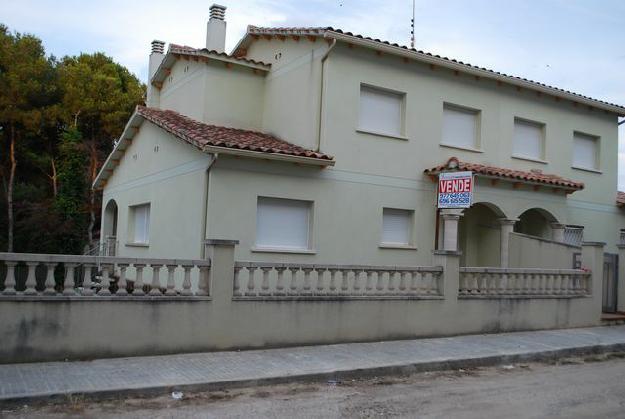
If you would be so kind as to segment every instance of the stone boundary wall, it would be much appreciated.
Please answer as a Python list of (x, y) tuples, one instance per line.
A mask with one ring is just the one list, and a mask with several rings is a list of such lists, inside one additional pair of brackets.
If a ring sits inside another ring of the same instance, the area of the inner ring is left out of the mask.
[[(591, 326), (600, 324), (603, 259), (603, 243), (587, 243), (582, 250), (583, 268), (592, 273), (589, 279), (589, 293), (565, 295), (521, 295), (503, 298), (459, 298), (459, 256), (457, 252), (441, 251), (434, 253), (433, 266), (423, 271), (437, 274), (436, 293), (428, 298), (382, 298), (378, 295), (342, 298), (337, 277), (337, 294), (329, 297), (298, 295), (294, 298), (276, 298), (269, 295), (256, 295), (243, 298), (235, 296), (234, 271), (234, 241), (207, 241), (207, 255), (210, 259), (209, 296), (100, 296), (0, 295), (0, 362), (4, 363), (129, 356), (189, 352), (399, 339), (463, 334)], [(396, 290), (400, 290), (402, 275), (397, 274)], [(353, 282), (347, 289), (354, 291)]]

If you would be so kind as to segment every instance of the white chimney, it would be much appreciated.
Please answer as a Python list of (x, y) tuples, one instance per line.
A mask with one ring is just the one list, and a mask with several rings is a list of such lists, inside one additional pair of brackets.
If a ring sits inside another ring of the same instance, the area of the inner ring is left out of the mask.
[(160, 97), (159, 91), (150, 83), (164, 58), (164, 52), (165, 42), (157, 40), (153, 40), (151, 44), (152, 46), (151, 53), (149, 57), (149, 67), (147, 89), (146, 105), (149, 107), (159, 107)]
[(213, 50), (221, 53), (225, 51), (226, 23), (224, 19), (226, 7), (214, 3), (210, 8), (210, 18), (207, 24), (206, 49)]

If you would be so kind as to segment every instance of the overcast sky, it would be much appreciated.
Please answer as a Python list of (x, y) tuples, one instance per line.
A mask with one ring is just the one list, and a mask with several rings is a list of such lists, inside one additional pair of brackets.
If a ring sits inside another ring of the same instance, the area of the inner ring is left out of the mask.
[[(625, 106), (625, 0), (416, 0), (416, 48), (538, 81)], [(19, 32), (33, 33), (42, 39), (48, 52), (57, 56), (87, 52), (103, 51), (127, 67), (145, 82), (147, 77), (147, 62), (151, 40), (156, 39), (198, 47), (204, 47), (206, 25), (212, 0), (113, 0), (101, 1), (71, 0), (0, 0), (0, 22)], [(330, 26), (406, 45), (410, 43), (410, 24), (412, 0), (218, 0), (227, 7), (227, 51), (233, 48), (248, 24), (271, 26)], [(619, 167), (619, 187), (625, 191), (625, 124), (620, 128)]]

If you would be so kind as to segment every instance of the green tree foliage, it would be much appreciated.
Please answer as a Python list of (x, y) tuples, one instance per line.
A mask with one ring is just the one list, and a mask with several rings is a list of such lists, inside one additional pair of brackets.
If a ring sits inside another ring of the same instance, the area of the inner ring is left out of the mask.
[[(64, 90), (62, 102), (62, 114), (65, 124), (76, 127), (83, 133), (88, 154), (88, 178), (91, 183), (96, 179), (100, 164), (111, 151), (113, 141), (122, 131), (129, 116), (137, 104), (143, 101), (145, 87), (125, 68), (116, 63), (109, 57), (101, 53), (91, 55), (83, 54), (77, 57), (65, 57), (59, 65), (60, 80)], [(98, 196), (91, 190), (88, 197), (89, 207), (89, 223), (87, 229), (88, 242), (92, 242), (92, 236), (101, 203), (97, 201)]]
[(99, 203), (96, 195), (91, 189), (91, 184), (136, 105), (143, 102), (145, 86), (125, 68), (103, 53), (86, 54), (57, 60), (53, 57), (47, 57), (40, 40), (34, 36), (12, 33), (7, 27), (0, 24), (0, 186), (0, 249), (24, 252), (80, 252), (85, 244), (92, 243), (94, 227), (98, 225)]
[(6, 246), (9, 251), (13, 251), (15, 218), (14, 197), (18, 156), (27, 146), (23, 141), (36, 142), (41, 135), (45, 125), (54, 115), (54, 98), (58, 86), (54, 81), (54, 60), (46, 58), (44, 49), (40, 40), (31, 35), (11, 34), (5, 26), (0, 25), (0, 120), (3, 136), (3, 155), (8, 160), (3, 167), (3, 184), (6, 196), (7, 224)]
[(89, 187), (84, 173), (84, 169), (87, 163), (87, 157), (82, 142), (82, 135), (75, 127), (67, 129), (62, 135), (58, 159), (58, 177), (59, 187), (53, 207), (65, 229), (63, 248), (63, 253), (77, 253), (81, 251), (84, 244), (85, 231), (88, 224), (87, 219), (87, 199)]

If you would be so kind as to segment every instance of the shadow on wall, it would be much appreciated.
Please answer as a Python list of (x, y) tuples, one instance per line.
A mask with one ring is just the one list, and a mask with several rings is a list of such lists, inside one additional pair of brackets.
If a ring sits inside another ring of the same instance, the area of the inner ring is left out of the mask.
[(539, 208), (533, 208), (522, 213), (514, 227), (514, 232), (550, 240), (553, 239), (553, 234), (552, 223), (558, 223), (558, 221), (549, 211)]
[(496, 267), (500, 265), (500, 226), (499, 219), (506, 217), (502, 210), (492, 203), (477, 203), (465, 210), (459, 222), (459, 247), (462, 252), (460, 262), (460, 266), (469, 266), (480, 267), (487, 266)]

